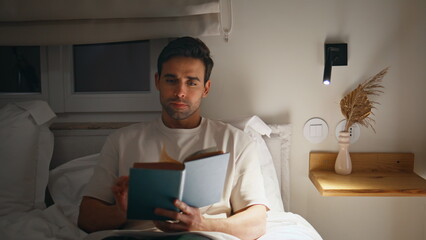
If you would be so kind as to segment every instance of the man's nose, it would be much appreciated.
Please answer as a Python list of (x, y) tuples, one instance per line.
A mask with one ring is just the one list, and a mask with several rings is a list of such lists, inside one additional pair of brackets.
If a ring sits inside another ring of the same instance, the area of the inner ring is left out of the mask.
[(179, 83), (176, 87), (176, 93), (175, 93), (177, 97), (182, 98), (184, 98), (186, 95), (186, 87), (184, 83)]

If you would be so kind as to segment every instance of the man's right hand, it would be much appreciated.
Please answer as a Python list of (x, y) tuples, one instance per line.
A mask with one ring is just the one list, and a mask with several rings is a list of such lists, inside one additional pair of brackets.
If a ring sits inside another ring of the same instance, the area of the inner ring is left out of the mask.
[(127, 176), (123, 176), (119, 177), (115, 184), (112, 188), (112, 192), (113, 192), (117, 207), (122, 211), (125, 213), (127, 213), (128, 193), (128, 187), (129, 177)]

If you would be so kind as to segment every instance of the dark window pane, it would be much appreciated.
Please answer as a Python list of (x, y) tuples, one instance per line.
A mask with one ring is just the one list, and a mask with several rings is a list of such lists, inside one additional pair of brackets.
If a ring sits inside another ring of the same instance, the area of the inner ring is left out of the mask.
[(149, 41), (134, 42), (105, 44), (83, 45), (75, 45), (73, 49), (74, 57), (74, 92), (99, 92), (150, 91), (149, 79), (150, 75), (149, 52)]
[(36, 46), (0, 46), (0, 92), (7, 93), (41, 93), (40, 52), (40, 47)]

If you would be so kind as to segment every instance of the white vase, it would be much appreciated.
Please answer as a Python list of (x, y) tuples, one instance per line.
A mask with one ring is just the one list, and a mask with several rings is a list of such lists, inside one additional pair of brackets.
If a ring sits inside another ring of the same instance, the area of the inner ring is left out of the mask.
[(350, 156), (349, 152), (350, 134), (349, 132), (345, 131), (340, 131), (338, 139), (340, 148), (336, 159), (335, 166), (335, 171), (337, 174), (346, 175), (350, 174), (352, 171), (352, 165)]

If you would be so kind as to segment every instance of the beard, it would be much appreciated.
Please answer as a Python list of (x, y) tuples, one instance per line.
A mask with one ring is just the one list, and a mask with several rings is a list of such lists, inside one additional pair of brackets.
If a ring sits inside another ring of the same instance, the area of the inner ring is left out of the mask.
[[(175, 98), (173, 99), (169, 99), (164, 102), (161, 102), (161, 104), (166, 113), (173, 119), (176, 120), (183, 120), (187, 119), (193, 115), (199, 108), (200, 104), (196, 104), (194, 105), (180, 99)], [(185, 109), (177, 109), (173, 107), (171, 103), (176, 103), (176, 102), (184, 104), (187, 106)]]

